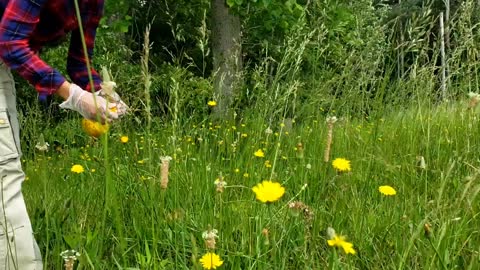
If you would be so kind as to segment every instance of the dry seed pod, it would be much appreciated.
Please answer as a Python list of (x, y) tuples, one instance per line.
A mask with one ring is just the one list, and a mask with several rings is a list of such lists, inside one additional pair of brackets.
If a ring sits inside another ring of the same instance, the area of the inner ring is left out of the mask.
[(169, 156), (164, 156), (166, 157), (161, 157), (161, 176), (160, 185), (162, 189), (166, 189), (168, 187), (168, 183), (169, 179), (168, 180), (169, 170), (169, 162), (173, 159)]
[(331, 147), (331, 146), (333, 139), (333, 131), (334, 125), (337, 120), (338, 119), (334, 116), (330, 117), (327, 117), (326, 121), (327, 123), (327, 128), (328, 126), (326, 145), (324, 155), (324, 160), (325, 162), (329, 162)]

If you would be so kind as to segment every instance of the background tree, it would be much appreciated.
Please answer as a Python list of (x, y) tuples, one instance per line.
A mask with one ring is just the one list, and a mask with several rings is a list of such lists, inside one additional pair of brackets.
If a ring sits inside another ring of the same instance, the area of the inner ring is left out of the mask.
[(241, 82), (240, 73), (243, 66), (241, 39), (241, 27), (239, 15), (234, 13), (227, 5), (225, 0), (211, 0), (211, 21), (212, 41), (213, 63), (213, 87), (218, 105), (215, 109), (216, 116), (220, 118), (226, 118), (231, 107), (233, 99), (236, 94), (235, 91), (239, 87), (234, 84)]

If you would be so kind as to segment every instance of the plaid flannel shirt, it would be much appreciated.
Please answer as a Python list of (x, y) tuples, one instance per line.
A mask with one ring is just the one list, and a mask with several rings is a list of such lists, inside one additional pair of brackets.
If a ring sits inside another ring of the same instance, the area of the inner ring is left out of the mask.
[[(91, 90), (87, 70), (79, 27), (75, 9), (74, 0), (0, 0), (0, 57), (6, 65), (17, 72), (34, 86), (41, 96), (50, 95), (56, 91), (66, 80), (61, 73), (47, 64), (39, 57), (38, 52), (42, 47), (65, 37), (71, 31), (70, 43), (67, 61), (67, 71), (72, 81), (84, 89)], [(97, 26), (103, 14), (104, 0), (76, 0), (79, 4), (84, 35), (89, 59), (92, 57)], [(99, 90), (101, 80), (97, 72), (92, 67), (92, 72), (95, 88)]]

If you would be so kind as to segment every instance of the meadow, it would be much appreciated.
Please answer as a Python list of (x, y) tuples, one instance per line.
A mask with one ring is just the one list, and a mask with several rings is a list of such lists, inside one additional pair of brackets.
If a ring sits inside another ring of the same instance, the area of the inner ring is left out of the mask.
[[(326, 114), (322, 110), (302, 119), (260, 117), (256, 116), (221, 121), (208, 118), (199, 122), (180, 121), (154, 122), (150, 125), (136, 124), (129, 116), (113, 126), (108, 134), (98, 139), (91, 138), (81, 130), (79, 118), (71, 117), (52, 128), (44, 131), (45, 140), (50, 143), (50, 151), (27, 150), (22, 160), (27, 177), (23, 190), (38, 242), (42, 250), (46, 269), (63, 269), (64, 261), (60, 255), (65, 250), (76, 250), (75, 269), (225, 269), (476, 269), (480, 268), (479, 205), (479, 113), (467, 107), (467, 100), (437, 105), (422, 104), (372, 117), (339, 117), (333, 125), (331, 147), (326, 159), (326, 146), (329, 131)], [(252, 188), (266, 180), (274, 182), (258, 198)], [(209, 261), (201, 258), (210, 253)]]
[[(46, 269), (386, 269), (480, 269), (479, 220), (480, 164), (479, 94), (478, 63), (480, 59), (478, 1), (453, 1), (451, 17), (439, 26), (445, 8), (450, 10), (450, 1), (298, 1), (284, 1), (226, 1), (240, 10), (242, 35), (241, 46), (243, 66), (231, 74), (233, 94), (227, 117), (217, 117), (216, 110), (223, 104), (214, 80), (221, 75), (213, 66), (210, 1), (196, 1), (135, 1), (108, 2), (106, 9), (113, 19), (100, 22), (93, 66), (107, 68), (118, 85), (118, 92), (131, 108), (126, 116), (112, 124), (108, 133), (96, 139), (83, 132), (79, 115), (58, 110), (56, 101), (40, 111), (34, 90), (17, 81), (22, 131), (23, 167), (26, 173), (23, 192)], [(68, 47), (64, 45), (57, 49), (45, 51), (42, 57), (54, 67), (64, 67)], [(150, 21), (158, 17), (149, 36)]]

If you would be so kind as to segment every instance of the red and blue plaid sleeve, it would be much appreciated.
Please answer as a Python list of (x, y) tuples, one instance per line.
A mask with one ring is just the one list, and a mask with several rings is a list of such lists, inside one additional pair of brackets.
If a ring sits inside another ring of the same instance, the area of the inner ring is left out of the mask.
[(47, 0), (13, 0), (8, 3), (5, 9), (3, 17), (0, 23), (0, 56), (5, 63), (12, 69), (17, 71), (20, 75), (31, 83), (40, 94), (49, 95), (55, 92), (63, 83), (65, 79), (59, 72), (48, 65), (34, 52), (29, 48), (29, 38), (39, 21), (40, 13)]
[[(84, 89), (89, 90), (91, 89), (91, 85), (89, 81), (86, 61), (81, 38), (80, 31), (77, 29), (72, 32), (68, 58), (67, 61), (67, 71), (72, 81)], [(96, 32), (100, 20), (103, 14), (104, 0), (98, 1), (88, 1), (87, 6), (81, 15), (85, 41), (89, 60), (92, 61)], [(95, 90), (99, 90), (101, 81), (100, 77), (96, 71), (91, 67), (91, 71), (94, 84)]]

